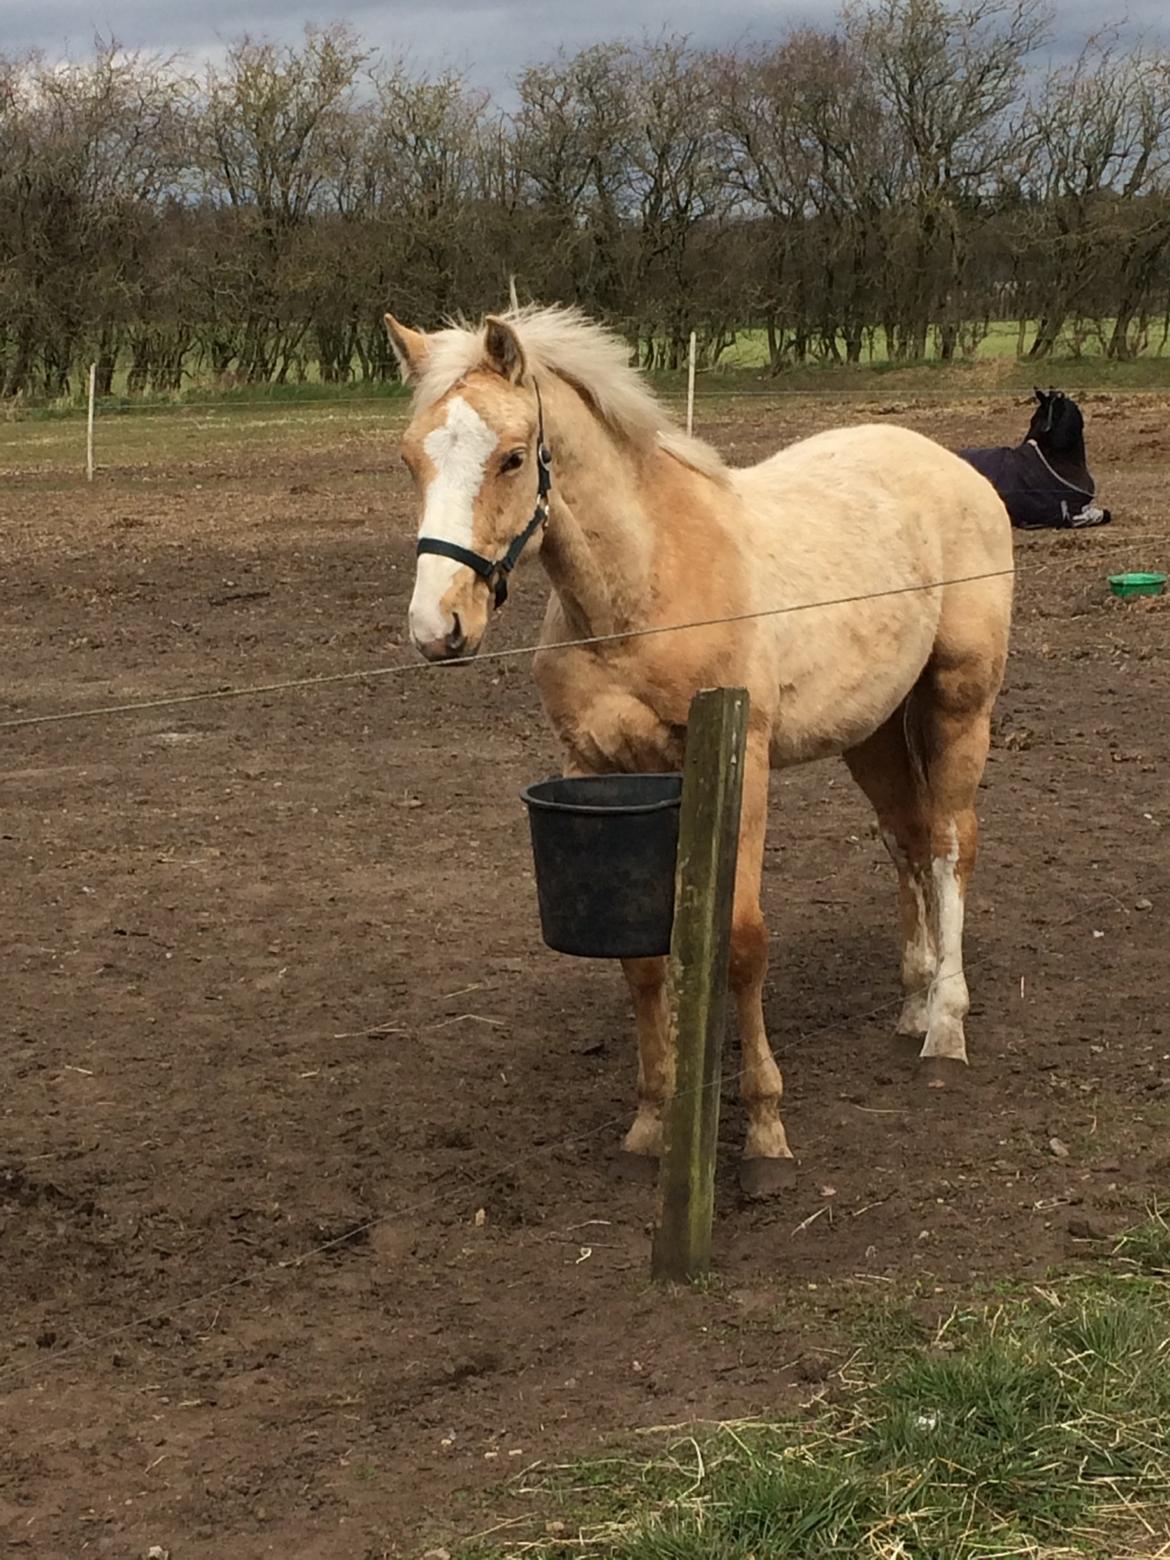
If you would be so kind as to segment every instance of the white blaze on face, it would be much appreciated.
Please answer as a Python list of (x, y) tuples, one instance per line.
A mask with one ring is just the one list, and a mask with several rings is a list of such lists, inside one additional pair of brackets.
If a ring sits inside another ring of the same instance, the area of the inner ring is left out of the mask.
[[(497, 443), (497, 437), (480, 415), (461, 397), (453, 397), (448, 404), (446, 421), (427, 435), (423, 447), (435, 471), (425, 493), (420, 536), (441, 539), (474, 551), (473, 532), (474, 505), (484, 479), (486, 464)], [(418, 557), (415, 586), (409, 610), (410, 633), (419, 645), (444, 639), (454, 627), (453, 616), (441, 604), (463, 564), (431, 554)]]

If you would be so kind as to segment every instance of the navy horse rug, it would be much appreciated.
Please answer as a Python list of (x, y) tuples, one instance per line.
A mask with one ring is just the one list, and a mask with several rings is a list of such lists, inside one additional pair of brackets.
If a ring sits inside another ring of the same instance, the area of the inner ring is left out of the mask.
[(1023, 529), (1080, 529), (1110, 523), (1111, 513), (1095, 504), (1096, 487), (1085, 460), (1082, 414), (1074, 401), (1059, 391), (1035, 391), (1038, 404), (1025, 441), (1016, 447), (968, 448), (956, 451), (991, 483), (1005, 504), (1013, 527)]

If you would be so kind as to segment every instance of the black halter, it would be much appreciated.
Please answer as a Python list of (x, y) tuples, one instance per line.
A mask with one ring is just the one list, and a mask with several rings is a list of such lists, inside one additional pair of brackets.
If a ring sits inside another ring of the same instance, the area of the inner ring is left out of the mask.
[(536, 532), (546, 526), (549, 518), (549, 494), (551, 490), (551, 455), (545, 443), (542, 405), (539, 387), (534, 385), (538, 411), (536, 448), (538, 475), (536, 507), (528, 524), (513, 540), (502, 557), (494, 562), (460, 545), (436, 538), (422, 537), (417, 544), (417, 555), (433, 554), (445, 557), (471, 568), (493, 591), (494, 608), (498, 609), (505, 603), (508, 593), (508, 577), (518, 562), (526, 546)]

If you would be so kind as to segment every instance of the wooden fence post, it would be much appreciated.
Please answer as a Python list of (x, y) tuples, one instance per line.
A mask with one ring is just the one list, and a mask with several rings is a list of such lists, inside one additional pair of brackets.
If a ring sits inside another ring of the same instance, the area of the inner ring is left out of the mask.
[(731, 924), (749, 699), (744, 689), (714, 689), (697, 693), (690, 708), (681, 808), (670, 971), (671, 1034), (675, 1056), (675, 1088), (664, 1115), (664, 1142), (659, 1174), (658, 1207), (652, 1247), (652, 1276), (658, 1282), (689, 1282), (707, 1273), (710, 1264), (715, 1169)]

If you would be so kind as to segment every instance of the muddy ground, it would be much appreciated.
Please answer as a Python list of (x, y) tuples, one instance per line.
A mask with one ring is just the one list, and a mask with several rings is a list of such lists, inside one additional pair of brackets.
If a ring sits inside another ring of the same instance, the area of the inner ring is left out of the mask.
[[(959, 1092), (922, 1091), (889, 1040), (896, 1003), (892, 879), (863, 802), (837, 764), (776, 778), (765, 893), (775, 944), (766, 1010), (787, 1081), (786, 1120), (802, 1164), (799, 1189), (767, 1207), (743, 1204), (733, 1175), (743, 1119), (728, 1088), (716, 1234), (719, 1279), (707, 1292), (666, 1296), (647, 1287), (649, 1191), (610, 1173), (633, 1099), (634, 1055), (619, 972), (553, 955), (540, 945), (520, 786), (557, 766), (524, 662), (416, 670), (400, 636), (412, 572), (409, 498), (394, 457), (394, 414), (283, 413), (262, 430), (188, 413), (103, 438), (104, 466), (91, 489), (67, 466), (64, 434), (35, 423), (3, 442), (0, 591), (7, 717), (402, 662), (411, 671), (367, 682), (4, 731), (0, 774), (4, 960), (0, 1116), (0, 1534), (6, 1555), (130, 1560), (158, 1544), (176, 1560), (371, 1560), (485, 1530), (518, 1514), (508, 1477), (637, 1426), (794, 1409), (854, 1308), (912, 1294), (944, 1304), (1068, 1264), (1170, 1187), (1170, 850), (1170, 604), (1119, 606), (1106, 593), (1108, 572), (1170, 564), (1167, 401), (1118, 395), (1085, 399), (1091, 454), (1116, 523), (1096, 533), (1021, 537), (1018, 627), (982, 802), (986, 839), (969, 921), (972, 1075)], [(753, 400), (708, 407), (704, 431), (740, 461), (833, 421), (886, 416), (956, 444), (1015, 440), (1028, 418), (1022, 403), (989, 397), (964, 402)], [(544, 592), (530, 574), (494, 635), (496, 646), (532, 640)]]

